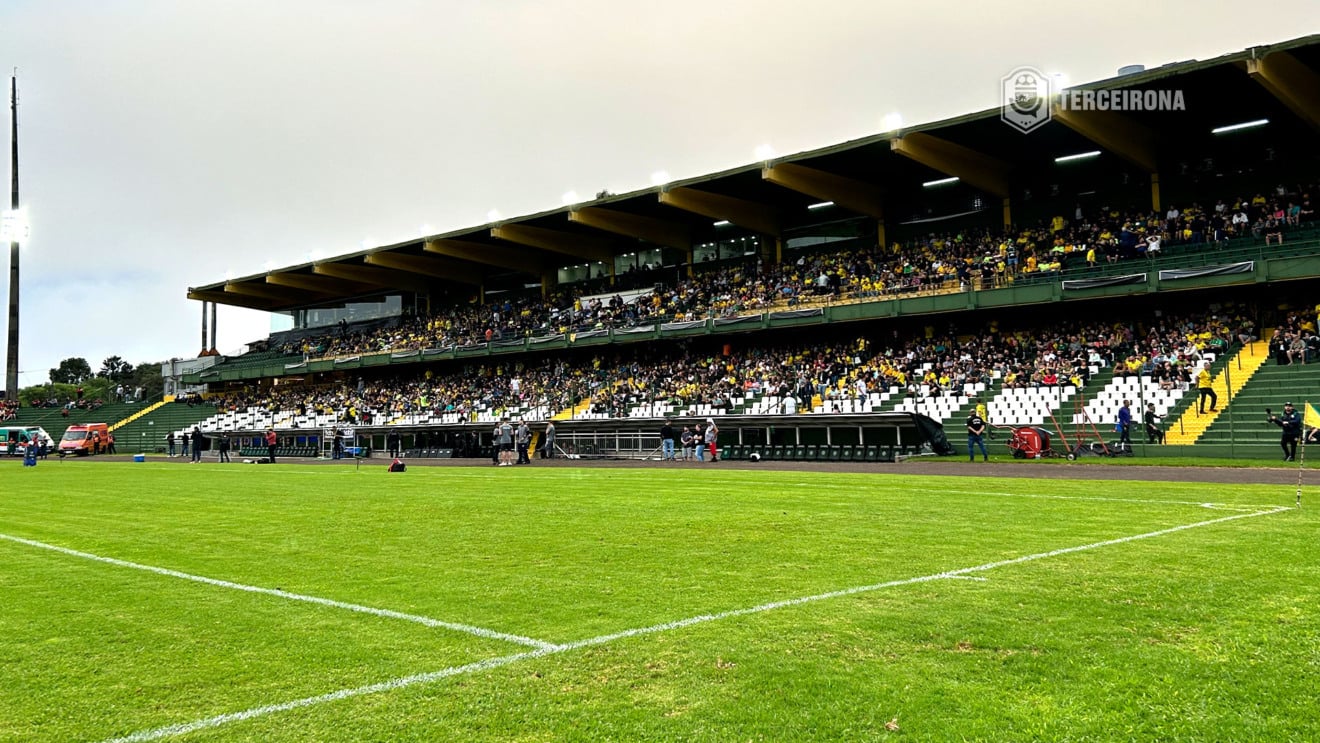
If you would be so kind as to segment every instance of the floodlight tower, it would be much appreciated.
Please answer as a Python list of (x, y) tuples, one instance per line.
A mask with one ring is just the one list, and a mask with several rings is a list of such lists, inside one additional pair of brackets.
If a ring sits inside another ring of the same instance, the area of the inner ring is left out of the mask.
[[(6, 393), (12, 399), (17, 399), (18, 392), (19, 352), (19, 266), (20, 255), (19, 248), (20, 231), (14, 228), (10, 244), (9, 308), (8, 319), (8, 340), (6, 370)], [(11, 108), (12, 112), (11, 139), (11, 207), (16, 217), (19, 212), (18, 137), (16, 73), (11, 79)]]

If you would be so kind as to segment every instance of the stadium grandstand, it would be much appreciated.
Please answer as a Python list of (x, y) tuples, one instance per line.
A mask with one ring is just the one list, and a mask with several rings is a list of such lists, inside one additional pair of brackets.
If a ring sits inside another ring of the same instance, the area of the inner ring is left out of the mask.
[[(1174, 110), (1090, 110), (1053, 99), (1050, 121), (1024, 134), (991, 109), (632, 192), (189, 289), (202, 308), (202, 362), (172, 380), (203, 399), (154, 407), (123, 423), (124, 442), (183, 431), (228, 432), (255, 454), (259, 435), (274, 427), (287, 454), (322, 454), (334, 429), (350, 429), (358, 447), (382, 452), (392, 431), (413, 456), (488, 456), (495, 421), (527, 419), (539, 436), (555, 420), (559, 455), (655, 456), (664, 419), (680, 427), (716, 418), (725, 455), (876, 461), (944, 448), (939, 423), (958, 431), (970, 411), (983, 404), (1002, 444), (1012, 427), (1040, 427), (1061, 437), (1066, 447), (1114, 444), (1116, 415), (1127, 399), (1135, 419), (1153, 409), (1164, 438), (1132, 431), (1136, 452), (1262, 457), (1278, 449), (1258, 407), (1315, 394), (1320, 294), (1320, 137), (1320, 35), (1206, 59), (1177, 63), (1080, 86), (1079, 92), (1148, 92)], [(216, 303), (284, 314), (292, 325), (232, 357), (217, 356), (213, 342)], [(1196, 376), (1207, 368), (1220, 404), (1201, 411)]]

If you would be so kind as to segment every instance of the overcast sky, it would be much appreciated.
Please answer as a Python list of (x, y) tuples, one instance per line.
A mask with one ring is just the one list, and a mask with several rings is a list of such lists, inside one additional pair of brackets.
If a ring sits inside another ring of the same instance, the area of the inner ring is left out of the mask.
[[(1112, 76), (1119, 66), (1199, 59), (1320, 31), (1320, 10), (1314, 0), (1281, 0), (1264, 4), (1131, 0), (1046, 2), (722, 0), (564, 0), (459, 2), (302, 0), (187, 2), (179, 0), (0, 0), (0, 70), (18, 68), (22, 196), (34, 227), (22, 254), (21, 385), (41, 384), (60, 359), (81, 355), (97, 370), (105, 357), (119, 354), (132, 363), (194, 356), (200, 348), (200, 303), (184, 298), (189, 287), (483, 222), (492, 208), (507, 217), (559, 206), (562, 193), (643, 188), (657, 169), (680, 179), (751, 161), (762, 143), (781, 155), (875, 133), (890, 111), (912, 124), (998, 105), (998, 76), (1023, 63), (1065, 73), (1072, 84)], [(269, 332), (269, 315), (221, 306), (218, 349), (228, 353)], [(8, 116), (0, 172), (8, 184)]]

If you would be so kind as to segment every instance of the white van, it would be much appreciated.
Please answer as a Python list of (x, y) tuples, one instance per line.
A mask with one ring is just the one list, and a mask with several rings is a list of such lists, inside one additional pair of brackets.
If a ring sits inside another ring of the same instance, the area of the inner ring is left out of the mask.
[(17, 443), (17, 454), (24, 453), (26, 442), (35, 442), (45, 441), (48, 452), (54, 452), (56, 443), (50, 435), (42, 428), (38, 426), (9, 426), (0, 428), (0, 455), (10, 455), (9, 446), (12, 433)]

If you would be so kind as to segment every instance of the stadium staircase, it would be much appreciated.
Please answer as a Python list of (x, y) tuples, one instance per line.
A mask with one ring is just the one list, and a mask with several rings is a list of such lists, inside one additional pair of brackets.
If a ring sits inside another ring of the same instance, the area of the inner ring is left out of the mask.
[(589, 398), (584, 400), (575, 406), (561, 411), (550, 418), (557, 421), (576, 419), (587, 413), (591, 407), (591, 401)]
[[(1210, 429), (1217, 419), (1229, 409), (1231, 403), (1238, 403), (1237, 396), (1269, 358), (1269, 341), (1258, 340), (1243, 347), (1222, 366), (1212, 378), (1212, 387), (1218, 398), (1217, 411), (1206, 410), (1203, 416), (1196, 405), (1200, 394), (1193, 387), (1186, 396), (1187, 404), (1182, 407), (1180, 417), (1166, 428), (1166, 443), (1170, 445), (1189, 445), (1197, 443), (1205, 432)], [(1258, 412), (1263, 416), (1263, 406)]]
[(152, 404), (146, 408), (140, 410), (121, 420), (109, 425), (107, 430), (114, 432), (120, 429), (126, 425), (154, 411), (167, 404), (167, 400), (163, 399)]
[(1258, 453), (1261, 458), (1274, 459), (1281, 457), (1279, 442), (1281, 433), (1279, 427), (1267, 422), (1265, 410), (1269, 407), (1276, 415), (1282, 412), (1283, 404), (1290, 401), (1294, 403), (1298, 411), (1304, 413), (1306, 402), (1320, 407), (1320, 363), (1279, 366), (1271, 359), (1265, 362), (1236, 394), (1229, 406), (1220, 405), (1220, 414), (1196, 440), (1199, 446), (1219, 445), (1225, 447), (1232, 446), (1236, 456), (1243, 452)]

